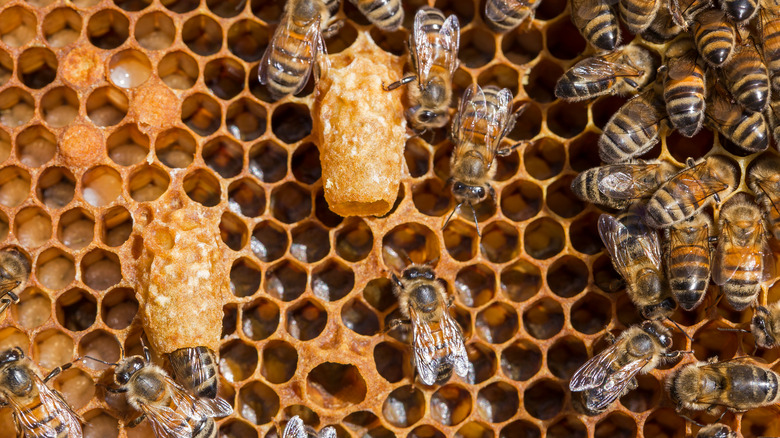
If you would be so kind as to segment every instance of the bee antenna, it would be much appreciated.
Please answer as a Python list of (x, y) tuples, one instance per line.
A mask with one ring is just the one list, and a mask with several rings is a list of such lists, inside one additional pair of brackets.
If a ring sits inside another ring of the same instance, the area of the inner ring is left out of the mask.
[(470, 203), (469, 205), (472, 211), (475, 225), (478, 236), (479, 237), (481, 237), (478, 220), (475, 208), (474, 208), (473, 204)]
[(410, 265), (414, 264), (413, 260), (410, 257), (407, 252), (403, 249), (399, 249), (398, 253), (403, 256), (403, 257), (409, 264)]
[(459, 203), (458, 203), (456, 207), (454, 208), (450, 214), (442, 227), (442, 231), (445, 228), (455, 213), (460, 207), (462, 205), (463, 201)]
[(666, 317), (666, 320), (670, 322), (687, 338), (693, 343), (693, 339), (684, 331), (680, 325), (673, 320), (668, 317)]
[(106, 365), (113, 366), (118, 366), (118, 363), (109, 362), (87, 355), (84, 356), (79, 359), (84, 360), (89, 359)]
[(705, 425), (698, 422), (684, 415), (680, 415), (680, 417), (693, 424), (694, 424), (699, 427), (704, 427)]

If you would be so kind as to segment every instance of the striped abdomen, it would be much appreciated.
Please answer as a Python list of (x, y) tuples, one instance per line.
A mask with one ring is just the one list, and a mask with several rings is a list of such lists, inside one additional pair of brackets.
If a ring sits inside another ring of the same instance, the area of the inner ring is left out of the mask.
[[(459, 140), (464, 139), (470, 139), (470, 144), (477, 148), (479, 153), (484, 156), (488, 155), (487, 150), (489, 141), (495, 143), (495, 139), (501, 136), (504, 127), (497, 123), (489, 123), (487, 119), (482, 115), (475, 112), (476, 109), (483, 111), (487, 114), (497, 114), (505, 111), (501, 106), (498, 94), (502, 90), (495, 86), (487, 86), (482, 89), (484, 100), (475, 95), (471, 99), (471, 105), (465, 105), (467, 111), (458, 114), (459, 125), (458, 132)], [(488, 167), (491, 163), (487, 163)]]
[(340, 4), (342, 0), (322, 0), (324, 4), (327, 8), (331, 16), (335, 15), (339, 9)]
[(731, 125), (723, 126), (719, 126), (721, 132), (731, 141), (743, 149), (750, 152), (758, 152), (766, 150), (768, 146), (768, 126), (765, 118), (763, 114), (759, 112), (750, 112), (739, 107), (742, 111), (740, 117), (736, 118)]
[(764, 111), (769, 101), (769, 74), (758, 53), (751, 44), (737, 51), (731, 60), (724, 68), (724, 72), (729, 90), (739, 104), (746, 109), (755, 112)]
[(649, 27), (654, 19), (660, 4), (660, 0), (619, 0), (619, 13), (621, 18), (631, 32), (635, 34), (639, 34)]
[(675, 244), (670, 245), (667, 264), (670, 288), (678, 304), (685, 310), (692, 310), (700, 304), (704, 297), (709, 282), (710, 272), (710, 249), (706, 229), (688, 229), (684, 228), (670, 228), (670, 235), (674, 234), (673, 240)]
[(731, 307), (738, 311), (744, 310), (755, 302), (761, 290), (761, 284), (763, 273), (763, 255), (759, 252), (755, 252), (749, 255), (744, 254), (749, 248), (736, 247), (732, 242), (720, 242), (718, 250), (722, 252), (720, 255), (722, 268), (734, 272), (733, 276), (725, 283), (721, 285), (721, 290)]
[(773, 91), (780, 93), (780, 19), (775, 19), (763, 23), (761, 27), (762, 31), (762, 43), (764, 58), (771, 77)]
[(689, 169), (678, 174), (658, 189), (649, 200), (647, 206), (647, 213), (656, 226), (665, 227), (689, 218), (707, 204), (712, 198), (715, 193), (704, 193), (702, 188), (696, 181), (694, 176), (690, 175)]
[(620, 31), (617, 16), (607, 2), (596, 1), (591, 7), (593, 7), (594, 16), (577, 25), (578, 28), (585, 39), (598, 49), (608, 51), (612, 51), (616, 49), (620, 39)]
[(175, 379), (180, 384), (192, 394), (201, 397), (214, 399), (217, 395), (218, 376), (217, 373), (217, 362), (215, 353), (206, 347), (200, 346), (191, 348), (183, 348), (173, 352), (169, 356)]
[(404, 11), (401, 5), (401, 0), (351, 0), (358, 8), (373, 24), (381, 29), (388, 31), (393, 31), (399, 28), (404, 18)]
[(214, 421), (211, 417), (203, 417), (198, 423), (192, 424), (193, 430), (192, 438), (216, 438), (218, 430)]
[(750, 364), (736, 364), (726, 368), (726, 376), (722, 381), (724, 385), (723, 390), (725, 396), (717, 403), (740, 410), (748, 410), (777, 403), (779, 398), (778, 388), (780, 384), (780, 375), (769, 369)]
[(555, 95), (560, 98), (572, 100), (579, 100), (588, 99), (610, 93), (615, 87), (617, 80), (615, 76), (593, 76), (584, 78), (577, 75), (574, 69), (568, 69), (556, 84)]
[[(51, 412), (41, 401), (40, 395), (30, 396), (27, 402), (20, 406), (19, 411), (15, 416), (22, 416), (29, 421), (23, 424), (17, 423), (20, 428), (21, 436), (28, 438), (69, 438), (70, 436), (67, 425), (63, 423), (57, 412)], [(52, 429), (56, 432), (56, 436), (52, 437), (47, 430), (41, 428), (45, 426)], [(18, 397), (15, 401), (19, 402)], [(33, 421), (30, 420), (37, 419)]]
[[(673, 126), (684, 136), (691, 137), (699, 131), (705, 118), (705, 85), (704, 70), (697, 64), (692, 73), (686, 77), (678, 79), (667, 77), (664, 83), (664, 97), (667, 113)], [(686, 62), (680, 60), (670, 62)]]
[(502, 33), (506, 32), (520, 25), (526, 19), (531, 16), (540, 3), (540, 0), (521, 1), (519, 0), (487, 0), (485, 7), (485, 13), (488, 25), (496, 31)]
[(663, 115), (658, 107), (640, 96), (626, 103), (614, 114), (605, 127), (598, 143), (600, 159), (608, 163), (620, 163), (641, 155), (650, 150), (659, 140), (660, 121)]
[(631, 203), (631, 199), (614, 199), (603, 194), (599, 189), (599, 181), (608, 174), (607, 170), (603, 167), (592, 168), (580, 173), (572, 182), (571, 187), (573, 193), (582, 200), (616, 209), (624, 209)]
[[(295, 27), (291, 23), (289, 27), (279, 27), (267, 50), (271, 50), (264, 72), (267, 86), (272, 97), (277, 99), (293, 93), (300, 88), (308, 79), (308, 73), (314, 60), (311, 48), (311, 42), (307, 40), (305, 28), (292, 29)], [(316, 21), (311, 26), (319, 25)]]
[(698, 51), (707, 62), (716, 67), (720, 67), (730, 58), (734, 50), (735, 44), (735, 32), (733, 27), (729, 23), (725, 21), (725, 15), (722, 11), (716, 10), (709, 10), (696, 16), (694, 23), (694, 37)]

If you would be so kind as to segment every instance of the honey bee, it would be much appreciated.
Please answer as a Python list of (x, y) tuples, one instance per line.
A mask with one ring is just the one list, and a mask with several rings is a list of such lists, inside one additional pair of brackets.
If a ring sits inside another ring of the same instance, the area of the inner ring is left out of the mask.
[(410, 106), (407, 110), (407, 116), (413, 128), (418, 131), (445, 126), (450, 117), (448, 111), (452, 93), (452, 77), (458, 65), (460, 29), (457, 17), (452, 15), (446, 19), (441, 11), (428, 7), (423, 7), (416, 13), (409, 43), (409, 51), (414, 72), (385, 88), (389, 91), (411, 82), (416, 83), (408, 89)]
[(453, 371), (461, 377), (465, 377), (471, 368), (468, 359), (460, 327), (450, 315), (448, 310), (454, 298), (448, 296), (444, 287), (436, 277), (434, 270), (427, 266), (413, 264), (404, 270), (400, 279), (393, 273), (394, 293), (399, 301), (399, 309), (404, 318), (395, 320), (391, 323), (390, 330), (400, 325), (412, 326), (413, 361), (420, 379), (425, 385), (444, 384), (451, 378)]
[(767, 306), (756, 306), (754, 314), (751, 323), (751, 330), (757, 346), (767, 349), (771, 349), (780, 345), (779, 339), (780, 335), (780, 302), (776, 302)]
[(662, 44), (671, 40), (681, 33), (685, 29), (676, 20), (671, 11), (671, 4), (677, 2), (669, 1), (669, 7), (661, 6), (658, 10), (655, 18), (648, 28), (643, 31), (641, 35), (646, 41), (657, 44)]
[(28, 260), (22, 253), (15, 249), (5, 249), (0, 252), (0, 315), (13, 303), (19, 303), (19, 298), (18, 293), (24, 289), (29, 278), (30, 270), (30, 265)]
[(697, 434), (695, 438), (739, 438), (736, 432), (732, 431), (730, 427), (726, 425), (722, 424), (716, 423), (701, 428)]
[(773, 93), (780, 93), (780, 9), (775, 6), (768, 8), (763, 8), (760, 13), (760, 18), (758, 27), (762, 50), (763, 60), (770, 74), (772, 89)]
[(657, 12), (661, 4), (661, 0), (618, 0), (618, 7), (619, 15), (629, 31), (635, 34), (639, 34), (649, 27), (655, 18)]
[(735, 22), (742, 22), (753, 18), (758, 11), (759, 7), (759, 0), (720, 0), (721, 7), (728, 17)]
[(616, 270), (626, 282), (628, 296), (638, 309), (641, 315), (647, 319), (661, 319), (670, 316), (676, 306), (670, 294), (661, 263), (660, 246), (656, 232), (647, 228), (638, 214), (630, 212), (619, 220), (607, 214), (603, 214), (599, 217), (598, 230)]
[(13, 410), (13, 416), (17, 426), (17, 436), (31, 438), (82, 438), (81, 418), (71, 408), (59, 393), (45, 385), (48, 381), (73, 364), (68, 364), (55, 368), (42, 380), (32, 368), (30, 360), (26, 358), (20, 347), (0, 351), (0, 407), (10, 405)]
[(768, 124), (763, 114), (759, 112), (752, 112), (732, 101), (727, 92), (718, 84), (710, 93), (706, 114), (715, 129), (740, 148), (751, 153), (764, 151), (768, 146), (769, 139)]
[(453, 196), (458, 203), (449, 218), (465, 203), (470, 205), (474, 214), (475, 225), (479, 228), (473, 205), (484, 200), (489, 196), (495, 198), (494, 190), (489, 183), (495, 171), (492, 165), (496, 155), (505, 156), (511, 152), (512, 147), (501, 148), (501, 141), (512, 129), (518, 116), (522, 113), (524, 106), (512, 115), (512, 95), (511, 91), (493, 86), (481, 87), (473, 83), (464, 93), (458, 112), (453, 118), (452, 135), (455, 146), (450, 162), (451, 176), (451, 188)]
[(773, 277), (774, 260), (772, 251), (769, 247), (760, 211), (747, 193), (741, 192), (729, 199), (721, 208), (719, 220), (719, 241), (714, 257), (712, 274), (714, 282), (721, 286), (721, 290), (731, 307), (738, 311), (744, 310), (755, 301), (761, 289), (761, 283)]
[(686, 409), (693, 410), (706, 410), (711, 413), (723, 408), (739, 412), (774, 404), (780, 401), (780, 392), (778, 388), (779, 375), (773, 371), (759, 366), (746, 357), (743, 357), (717, 363), (717, 358), (712, 358), (705, 362), (699, 362), (687, 365), (673, 373), (667, 383), (670, 395), (678, 410)]
[(258, 78), (261, 83), (267, 85), (271, 97), (276, 100), (288, 95), (300, 92), (304, 87), (313, 69), (316, 77), (319, 77), (319, 57), (325, 58), (326, 50), (323, 37), (332, 36), (341, 26), (341, 22), (331, 24), (331, 16), (328, 5), (322, 0), (291, 0), (286, 3), (282, 18), (269, 44), (259, 65)]
[(621, 34), (617, 17), (613, 9), (607, 1), (603, 0), (572, 0), (571, 13), (571, 20), (582, 36), (592, 45), (599, 50), (611, 52), (618, 48), (621, 38)]
[(401, 0), (350, 0), (360, 11), (367, 19), (377, 27), (385, 31), (395, 31), (400, 27), (404, 18), (404, 11), (402, 7)]
[(618, 209), (626, 208), (632, 200), (650, 196), (654, 191), (678, 170), (674, 165), (666, 161), (655, 161), (608, 165), (604, 165), (581, 172), (573, 181), (571, 187), (574, 194), (582, 200)]
[(711, 271), (711, 254), (710, 237), (715, 231), (712, 219), (709, 214), (700, 213), (687, 220), (675, 224), (665, 230), (667, 246), (666, 251), (666, 263), (670, 286), (673, 296), (680, 307), (688, 312), (695, 309), (702, 301), (706, 293)]
[(499, 33), (505, 33), (517, 27), (527, 19), (533, 20), (534, 13), (536, 9), (541, 4), (541, 0), (487, 0), (485, 7), (485, 12), (486, 22), (491, 29)]
[(666, 103), (666, 109), (670, 122), (683, 136), (691, 137), (698, 133), (702, 126), (705, 116), (705, 105), (706, 87), (704, 66), (699, 62), (699, 57), (691, 39), (685, 38), (676, 41), (669, 46), (666, 53), (667, 57), (666, 72), (664, 80), (664, 99)]
[(621, 163), (640, 156), (650, 150), (659, 140), (659, 134), (662, 120), (666, 118), (665, 103), (655, 90), (651, 89), (627, 101), (610, 119), (605, 126), (598, 142), (600, 160), (609, 163)]
[(210, 349), (200, 345), (199, 347), (183, 348), (170, 353), (169, 357), (175, 380), (187, 390), (196, 396), (214, 399), (217, 395), (218, 385), (218, 378), (217, 361), (215, 353)]
[(728, 64), (724, 66), (722, 71), (729, 90), (739, 104), (746, 109), (753, 112), (760, 112), (765, 110), (769, 101), (770, 89), (768, 70), (750, 37), (751, 44), (740, 44)]
[(570, 391), (584, 391), (585, 408), (593, 413), (601, 412), (616, 400), (637, 387), (636, 374), (649, 372), (663, 362), (678, 358), (682, 352), (678, 351), (672, 352), (668, 351), (672, 344), (672, 338), (669, 329), (658, 321), (646, 321), (639, 325), (635, 325), (628, 328), (602, 352), (590, 359), (575, 372), (569, 384)]
[[(220, 398), (211, 399), (193, 396), (171, 379), (163, 369), (151, 363), (149, 349), (144, 346), (144, 357), (136, 355), (124, 358), (119, 363), (106, 363), (114, 367), (114, 381), (117, 387), (106, 387), (107, 391), (113, 393), (125, 393), (129, 406), (142, 413), (137, 417), (125, 425), (130, 428), (135, 427), (147, 417), (153, 429), (157, 437), (186, 438), (217, 438), (217, 428), (213, 418), (230, 415), (233, 409), (226, 401)], [(84, 357), (102, 363), (106, 362), (90, 357)]]
[(609, 94), (625, 95), (635, 92), (648, 83), (655, 71), (655, 61), (648, 51), (642, 47), (631, 45), (617, 51), (587, 58), (577, 63), (563, 74), (556, 84), (555, 93), (556, 97), (569, 101), (579, 101)]
[(762, 209), (769, 228), (776, 239), (780, 239), (780, 158), (773, 155), (767, 155), (759, 158), (753, 162), (747, 170), (747, 184), (756, 196), (756, 200), (758, 204)]
[[(703, 11), (712, 7), (712, 0), (669, 0), (667, 6), (667, 10), (675, 25), (686, 31), (690, 28), (696, 15)], [(658, 12), (660, 13), (663, 8)]]
[(725, 12), (714, 9), (710, 9), (699, 14), (694, 18), (693, 27), (693, 31), (697, 49), (706, 62), (712, 66), (718, 68), (725, 64), (731, 57), (735, 49), (736, 32), (734, 26), (726, 20)]
[(647, 220), (650, 225), (657, 228), (664, 228), (687, 219), (714, 201), (720, 202), (721, 197), (725, 197), (734, 191), (738, 184), (740, 175), (739, 170), (734, 162), (722, 155), (711, 155), (697, 162), (690, 158), (687, 161), (687, 168), (673, 176), (656, 191), (647, 203)]
[(311, 427), (305, 425), (300, 417), (296, 415), (291, 418), (286, 425), (281, 436), (284, 438), (306, 438), (310, 437), (321, 438), (336, 438), (337, 436), (335, 428), (331, 427), (325, 427), (318, 433)]

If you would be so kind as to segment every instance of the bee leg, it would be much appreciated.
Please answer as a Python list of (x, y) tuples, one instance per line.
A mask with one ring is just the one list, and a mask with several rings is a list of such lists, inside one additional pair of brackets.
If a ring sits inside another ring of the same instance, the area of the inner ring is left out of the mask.
[(95, 385), (98, 386), (102, 386), (107, 392), (115, 394), (120, 394), (125, 393), (129, 390), (126, 388), (115, 388), (108, 386), (104, 384), (99, 383)]
[(397, 286), (401, 289), (404, 289), (403, 283), (400, 280), (396, 275), (394, 272), (391, 276), (392, 279), (396, 286)]
[(414, 80), (416, 77), (416, 75), (408, 75), (400, 80), (390, 84), (391, 85), (385, 86), (383, 82), (382, 86), (385, 91), (391, 91)]
[(0, 314), (2, 314), (5, 310), (8, 307), (12, 304), (15, 304), (19, 302), (19, 297), (15, 293), (8, 291), (4, 297), (0, 299)]
[(455, 300), (455, 297), (451, 295), (451, 296), (448, 297), (447, 308), (451, 307)]
[(605, 336), (604, 334), (604, 339), (611, 345), (613, 345), (616, 341), (616, 337), (610, 332), (606, 332)]
[(634, 376), (629, 382), (626, 387), (627, 391), (626, 392), (635, 390), (638, 386), (638, 380)]
[(686, 161), (686, 165), (690, 168), (695, 167), (695, 160), (691, 157), (689, 157)]
[(74, 362), (72, 362), (57, 367), (52, 370), (43, 380), (44, 383), (46, 383), (50, 380), (58, 375), (63, 371), (68, 369), (72, 367), (73, 363)]
[(406, 319), (393, 319), (389, 324), (385, 331), (386, 333), (395, 329), (399, 327), (400, 326), (407, 326), (411, 325), (411, 321)]
[[(17, 427), (16, 430), (16, 437), (18, 438), (22, 438), (24, 434), (23, 433), (21, 427)], [(13, 412), (13, 419), (15, 424), (19, 425), (20, 423), (17, 415), (16, 412)]]
[(143, 413), (137, 417), (124, 425), (127, 428), (134, 428), (144, 420), (146, 416), (147, 415)]
[(335, 35), (344, 25), (344, 20), (338, 20), (332, 24), (322, 31), (322, 34), (324, 38), (328, 39)]

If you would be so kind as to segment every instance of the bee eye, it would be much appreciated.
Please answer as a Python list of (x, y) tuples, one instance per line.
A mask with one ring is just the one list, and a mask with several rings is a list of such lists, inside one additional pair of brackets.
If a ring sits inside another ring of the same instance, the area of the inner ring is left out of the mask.
[(124, 372), (121, 372), (116, 374), (116, 379), (118, 383), (123, 385), (127, 383), (129, 381), (129, 377), (128, 373)]
[(464, 184), (460, 182), (456, 182), (453, 187), (454, 190), (457, 191), (461, 191), (465, 189), (465, 185)]
[(485, 191), (483, 187), (479, 187), (476, 189), (476, 193), (479, 198), (481, 198), (485, 196)]
[(420, 112), (419, 117), (420, 121), (427, 122), (431, 120), (435, 117), (435, 115), (432, 111), (428, 110), (424, 110)]

